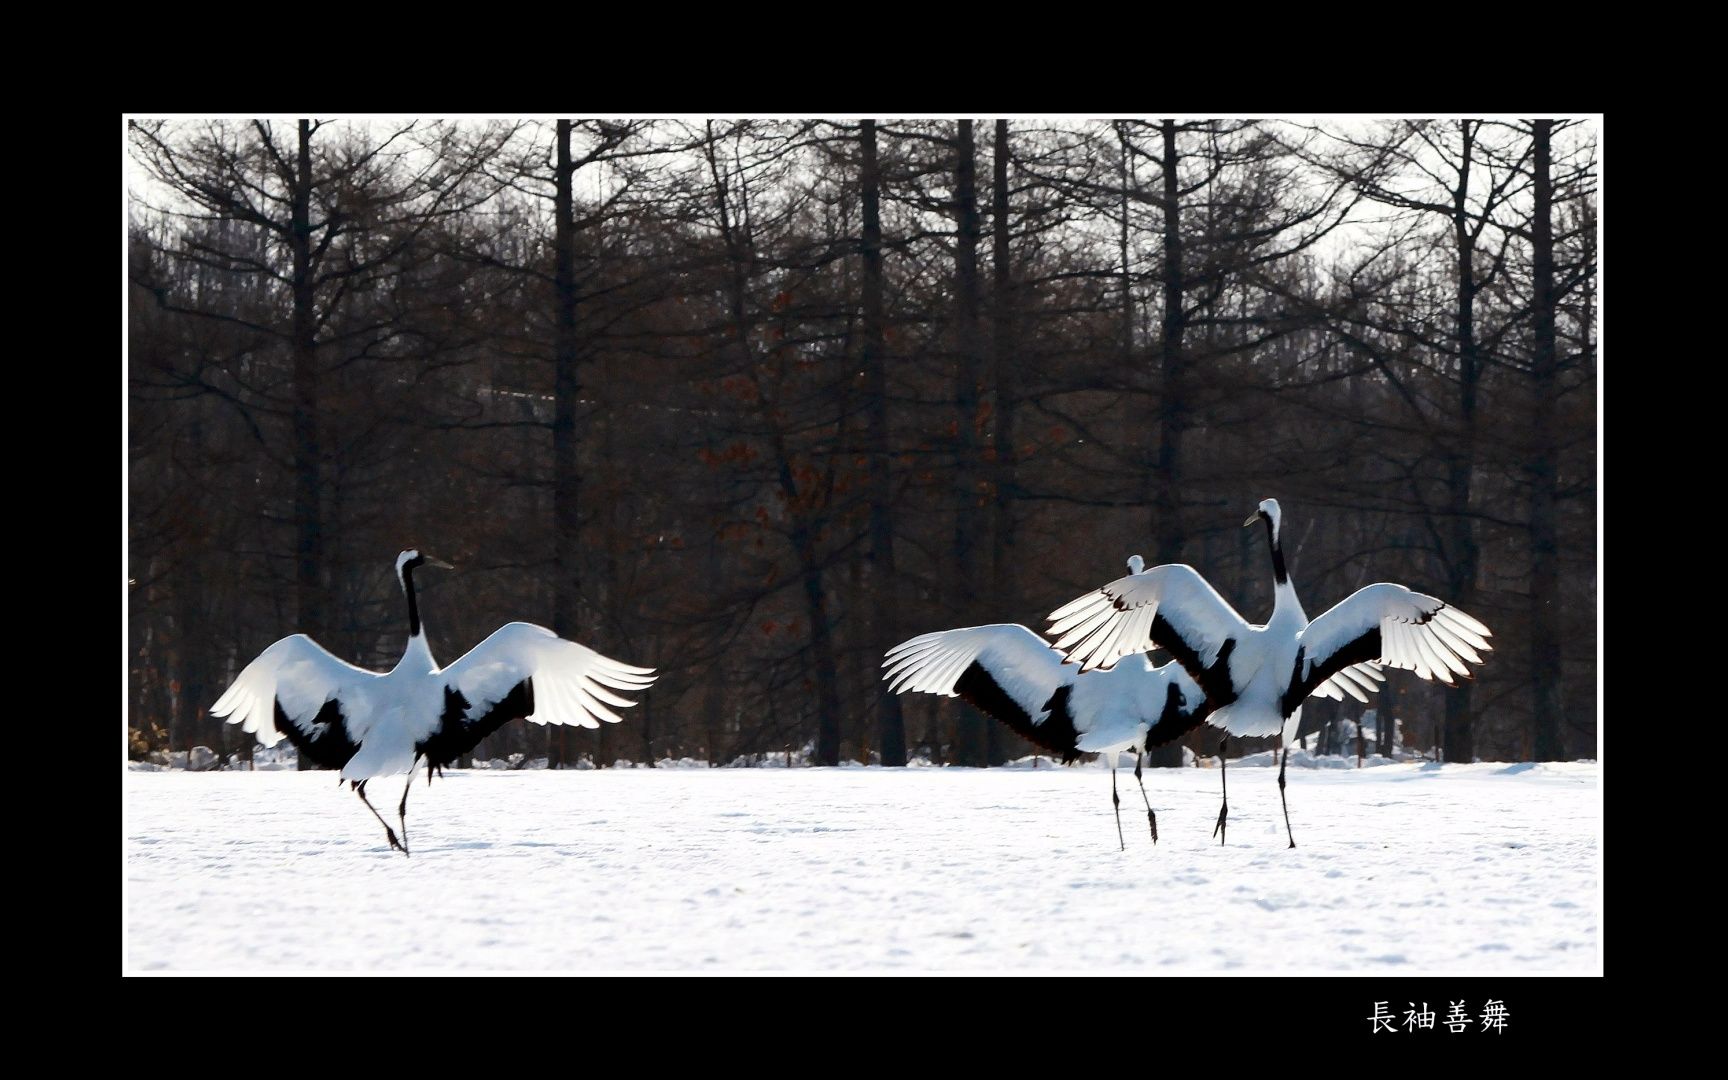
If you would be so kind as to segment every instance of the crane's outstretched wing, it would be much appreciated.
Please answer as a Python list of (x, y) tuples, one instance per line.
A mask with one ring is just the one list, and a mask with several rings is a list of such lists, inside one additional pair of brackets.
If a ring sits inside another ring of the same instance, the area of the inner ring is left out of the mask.
[(914, 691), (962, 698), (1035, 744), (1065, 755), (1065, 761), (1079, 757), (1075, 745), (1080, 735), (1059, 694), (1077, 674), (1043, 638), (1020, 624), (992, 624), (923, 634), (889, 649), (883, 665), (892, 692)]
[(345, 698), (351, 712), (356, 691), (380, 675), (340, 660), (303, 634), (295, 634), (275, 642), (248, 664), (209, 712), (256, 735), (264, 746), (273, 746), (284, 737), (306, 758), (326, 767), (341, 767), (355, 754), (358, 744), (348, 727)]
[(1349, 666), (1371, 661), (1416, 672), (1418, 676), (1455, 686), (1453, 675), (1472, 678), (1468, 664), (1483, 664), (1480, 652), (1491, 651), (1489, 629), (1479, 621), (1440, 600), (1392, 583), (1375, 583), (1362, 588), (1314, 620), (1301, 634), (1296, 676), (1284, 706), (1288, 716), (1291, 700), (1299, 701)]
[(1378, 662), (1371, 661), (1348, 666), (1318, 683), (1310, 692), (1310, 696), (1324, 697), (1336, 701), (1342, 701), (1346, 693), (1362, 704), (1369, 703), (1368, 694), (1377, 693), (1385, 680)]
[(1235, 700), (1226, 665), (1219, 664), (1236, 638), (1248, 629), (1245, 621), (1196, 570), (1185, 564), (1165, 564), (1123, 577), (1051, 612), (1049, 632), (1070, 663), (1080, 663), (1082, 671), (1113, 666), (1119, 657), (1163, 647), (1203, 689), (1216, 708)]
[(547, 628), (524, 622), (512, 622), (502, 627), (438, 674), (444, 683), (445, 706), (437, 729), (415, 747), (433, 765), (449, 764), (510, 719), (523, 718), (538, 724), (567, 724), (596, 729), (601, 721), (616, 723), (623, 718), (606, 706), (627, 707), (637, 703), (612, 691), (642, 691), (655, 681), (654, 669), (631, 666), (606, 657), (581, 644), (563, 639)]

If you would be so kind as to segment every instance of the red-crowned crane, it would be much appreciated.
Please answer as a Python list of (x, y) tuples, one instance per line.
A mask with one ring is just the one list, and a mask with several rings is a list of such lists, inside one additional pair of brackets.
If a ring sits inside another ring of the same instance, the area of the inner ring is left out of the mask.
[[(402, 659), (388, 673), (363, 669), (339, 659), (301, 633), (278, 640), (245, 667), (210, 712), (255, 734), (266, 747), (286, 737), (299, 753), (324, 767), (337, 768), (383, 825), (391, 847), (407, 853), (406, 799), (419, 763), (425, 762), (428, 779), (511, 719), (594, 728), (623, 719), (609, 708), (636, 704), (613, 691), (639, 692), (654, 683), (653, 669), (626, 665), (526, 621), (507, 623), (448, 667), (440, 668), (432, 656), (419, 615), (413, 574), (421, 565), (450, 569), (450, 564), (407, 549), (396, 559), (396, 573), (406, 597), (410, 634)], [(401, 839), (366, 797), (366, 782), (379, 776), (408, 774), (399, 808)]]
[[(1302, 608), (1288, 574), (1280, 542), (1281, 511), (1276, 499), (1265, 499), (1243, 527), (1264, 521), (1270, 541), (1275, 585), (1274, 611), (1266, 625), (1248, 624), (1192, 566), (1163, 564), (1118, 579), (1051, 612), (1049, 631), (1058, 649), (1083, 672), (1111, 668), (1121, 657), (1165, 648), (1204, 691), (1212, 714), (1207, 721), (1235, 736), (1282, 735), (1278, 780), (1290, 847), (1295, 847), (1285, 797), (1285, 763), (1299, 725), (1302, 702), (1313, 693), (1337, 696), (1323, 687), (1342, 688), (1364, 702), (1358, 664), (1373, 663), (1405, 669), (1453, 687), (1453, 676), (1473, 677), (1467, 664), (1481, 664), (1491, 631), (1478, 620), (1436, 598), (1390, 583), (1369, 584), (1310, 622)], [(1222, 806), (1216, 830), (1222, 840), (1228, 803)]]
[[(1146, 804), (1152, 841), (1158, 841), (1157, 821), (1143, 786), (1141, 755), (1150, 748), (1173, 741), (1203, 722), (1213, 722), (1212, 707), (1198, 684), (1178, 664), (1153, 665), (1144, 657), (1089, 674), (1065, 663), (1047, 640), (1020, 624), (991, 624), (924, 634), (897, 645), (886, 654), (884, 676), (893, 692), (915, 691), (962, 698), (1032, 742), (1059, 755), (1066, 765), (1086, 753), (1104, 754), (1110, 764), (1119, 840), (1123, 844), (1115, 772), (1116, 754), (1127, 749), (1136, 753), (1135, 776)], [(1380, 676), (1367, 664), (1360, 671), (1321, 681), (1312, 692), (1337, 697), (1341, 679), (1353, 677), (1371, 686)], [(1145, 565), (1138, 555), (1127, 561), (1133, 573)], [(1352, 681), (1349, 691), (1360, 697)]]

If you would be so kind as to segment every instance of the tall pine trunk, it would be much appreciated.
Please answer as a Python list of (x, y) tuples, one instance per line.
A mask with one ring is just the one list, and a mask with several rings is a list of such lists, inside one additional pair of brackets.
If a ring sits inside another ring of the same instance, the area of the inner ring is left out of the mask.
[[(840, 757), (840, 706), (837, 665), (831, 624), (818, 556), (816, 531), (812, 524), (802, 520), (793, 528), (793, 542), (800, 556), (801, 574), (807, 615), (811, 623), (811, 644), (816, 667), (814, 674), (817, 693), (818, 714), (814, 764), (824, 766), (838, 766)], [(795, 493), (789, 468), (782, 457), (782, 489)]]
[[(202, 528), (189, 531), (189, 548), (174, 570), (169, 590), (172, 606), (172, 693), (175, 711), (170, 719), (170, 749), (191, 750), (192, 746), (207, 741), (220, 754), (224, 747), (221, 721), (207, 721), (209, 672), (208, 621), (203, 615), (206, 598), (204, 570), (208, 560), (208, 535)], [(171, 466), (179, 456), (193, 467), (205, 460), (201, 403), (190, 403), (185, 428), (184, 448), (163, 456)]]
[[(310, 121), (302, 119), (298, 121), (296, 167), (291, 191), (292, 321), (291, 327), (294, 400), (292, 427), (294, 491), (296, 601), (300, 631), (317, 640), (327, 641), (321, 578), (323, 555), (321, 459), (318, 407), (317, 331), (310, 212), (312, 186)], [(317, 768), (303, 755), (298, 755), (298, 770)]]
[[(1482, 368), (1475, 328), (1475, 302), (1477, 291), (1474, 262), (1476, 234), (1472, 231), (1468, 205), (1475, 132), (1470, 121), (1460, 121), (1461, 153), (1457, 185), (1453, 191), (1453, 220), (1456, 262), (1455, 308), (1459, 387), (1458, 432), (1447, 458), (1448, 601), (1466, 611), (1472, 611), (1480, 557), (1471, 510), (1472, 477), (1475, 458), (1477, 398)], [(1442, 747), (1445, 761), (1467, 763), (1475, 759), (1470, 681), (1464, 681), (1445, 697)]]
[[(1158, 374), (1159, 392), (1159, 439), (1156, 464), (1149, 479), (1153, 489), (1155, 564), (1180, 562), (1185, 537), (1179, 496), (1182, 474), (1183, 437), (1187, 421), (1184, 341), (1188, 321), (1184, 304), (1185, 286), (1181, 224), (1178, 145), (1175, 121), (1166, 119), (1161, 126), (1163, 240), (1162, 282), (1163, 290), (1162, 336)], [(1157, 767), (1179, 767), (1182, 763), (1181, 744), (1175, 743), (1148, 749), (1148, 762)]]
[(579, 446), (576, 418), (580, 388), (577, 331), (577, 290), (574, 265), (575, 230), (573, 196), (572, 123), (567, 118), (556, 121), (554, 220), (553, 346), (554, 380), (553, 454), (554, 630), (561, 636), (573, 639), (579, 635)]
[(1561, 649), (1557, 483), (1558, 449), (1555, 436), (1555, 402), (1559, 391), (1552, 216), (1553, 189), (1551, 151), (1552, 119), (1533, 120), (1532, 295), (1533, 317), (1533, 414), (1530, 425), (1534, 445), (1529, 467), (1531, 498), (1529, 531), (1532, 557), (1530, 650), (1534, 714), (1534, 755), (1537, 760), (1557, 760), (1564, 757)]
[[(1009, 163), (1010, 157), (1008, 120), (995, 121), (992, 194), (993, 330), (991, 354), (994, 400), (991, 463), (992, 470), (991, 535), (991, 593), (1005, 611), (1015, 610), (1018, 599), (1015, 571), (1015, 532), (1014, 505), (1016, 452), (1014, 424), (1021, 362), (1014, 348), (1016, 297), (1012, 271), (1010, 242)], [(1002, 725), (990, 724), (990, 761), (995, 765), (1008, 756)]]
[[(978, 459), (977, 437), (980, 399), (980, 284), (976, 252), (980, 227), (977, 197), (974, 121), (965, 119), (958, 121), (954, 199), (956, 230), (954, 285), (956, 298), (955, 432), (952, 449), (952, 496), (955, 504), (954, 523), (950, 553), (951, 612), (965, 625), (972, 625), (977, 593), (974, 563), (979, 524), (976, 467)], [(991, 722), (973, 707), (957, 703), (957, 763), (981, 767), (989, 762), (988, 732)]]
[(1187, 422), (1184, 341), (1187, 328), (1178, 164), (1179, 159), (1175, 121), (1166, 119), (1161, 126), (1163, 240), (1162, 280), (1163, 292), (1162, 335), (1159, 369), (1159, 442), (1155, 466), (1150, 479), (1153, 490), (1153, 535), (1156, 539), (1156, 563), (1177, 562), (1181, 557), (1185, 534), (1182, 526), (1179, 496), (1181, 481), (1183, 438)]
[[(861, 176), (863, 341), (861, 361), (866, 383), (868, 482), (871, 498), (868, 526), (869, 540), (868, 559), (878, 602), (873, 619), (875, 640), (885, 648), (899, 640), (897, 621), (898, 580), (895, 568), (892, 471), (888, 403), (880, 197), (881, 184), (875, 120), (864, 119), (860, 128), (860, 168)], [(907, 760), (905, 728), (900, 698), (894, 694), (879, 694), (877, 745), (881, 765), (904, 766)]]

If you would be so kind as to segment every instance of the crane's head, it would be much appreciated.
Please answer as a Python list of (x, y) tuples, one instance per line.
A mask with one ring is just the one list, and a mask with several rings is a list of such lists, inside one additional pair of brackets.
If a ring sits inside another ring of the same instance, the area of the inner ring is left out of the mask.
[(409, 549), (401, 552), (396, 561), (396, 570), (400, 583), (406, 588), (409, 573), (423, 565), (447, 569), (453, 569), (452, 565), (440, 559), (423, 555), (418, 549)]
[(1268, 498), (1259, 503), (1256, 513), (1250, 516), (1244, 523), (1244, 527), (1251, 526), (1263, 520), (1267, 523), (1273, 543), (1277, 542), (1279, 535), (1281, 512), (1277, 499)]
[(1127, 561), (1128, 570), (1132, 574), (1138, 574), (1144, 571), (1144, 558), (1137, 554), (1129, 557)]

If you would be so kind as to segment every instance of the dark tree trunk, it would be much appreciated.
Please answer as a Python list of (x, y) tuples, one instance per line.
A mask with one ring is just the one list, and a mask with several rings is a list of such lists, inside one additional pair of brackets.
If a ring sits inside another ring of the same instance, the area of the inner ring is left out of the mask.
[[(723, 749), (722, 744), (726, 684), (722, 665), (723, 653), (718, 649), (701, 677), (703, 687), (702, 718), (707, 757), (711, 768), (722, 764)], [(706, 571), (709, 582), (723, 580), (720, 543), (717, 538), (711, 538), (707, 546)]]
[[(1120, 187), (1118, 203), (1119, 222), (1118, 245), (1121, 300), (1121, 344), (1125, 371), (1134, 370), (1134, 347), (1136, 323), (1132, 283), (1130, 235), (1130, 196), (1133, 183), (1131, 150), (1127, 131), (1118, 121), (1117, 132), (1120, 151), (1118, 180)], [(1133, 395), (1125, 395), (1125, 402), (1131, 410), (1136, 400)]]
[(577, 289), (574, 264), (575, 229), (573, 195), (572, 123), (565, 118), (557, 121), (554, 211), (554, 328), (553, 357), (555, 369), (553, 435), (554, 503), (553, 511), (554, 553), (554, 630), (563, 637), (574, 638), (579, 635), (579, 446), (576, 417), (580, 390), (577, 330)]
[[(1471, 508), (1472, 475), (1475, 458), (1477, 400), (1482, 367), (1475, 327), (1475, 302), (1477, 291), (1474, 260), (1477, 233), (1472, 228), (1468, 205), (1475, 132), (1471, 121), (1460, 121), (1461, 149), (1458, 184), (1453, 192), (1453, 221), (1456, 250), (1456, 343), (1459, 365), (1459, 431), (1447, 459), (1449, 541), (1446, 562), (1450, 572), (1447, 601), (1473, 614), (1479, 554)], [(1445, 761), (1471, 763), (1475, 755), (1470, 682), (1465, 681), (1446, 695), (1443, 745)]]
[[(815, 530), (806, 523), (794, 528), (794, 546), (799, 550), (807, 616), (810, 620), (812, 653), (816, 660), (815, 678), (818, 712), (814, 764), (822, 766), (837, 766), (840, 759), (840, 704), (833, 638), (816, 546)], [(782, 465), (782, 483), (794, 492), (790, 471)]]
[[(189, 751), (193, 745), (207, 741), (219, 754), (224, 748), (220, 721), (207, 721), (206, 707), (215, 699), (208, 697), (210, 656), (207, 622), (203, 615), (206, 599), (205, 569), (208, 558), (207, 533), (201, 528), (190, 532), (187, 551), (174, 570), (170, 592), (172, 604), (174, 676), (173, 685), (175, 710), (171, 723), (170, 747)], [(195, 465), (206, 460), (200, 403), (191, 403), (185, 425), (184, 461)], [(253, 736), (243, 735), (249, 743)], [(172, 462), (177, 454), (167, 457)]]
[[(864, 119), (860, 129), (861, 166), (863, 343), (861, 360), (866, 382), (868, 482), (872, 497), (869, 512), (869, 562), (878, 600), (873, 618), (875, 639), (884, 649), (899, 641), (897, 621), (898, 583), (894, 558), (893, 493), (887, 383), (887, 367), (880, 211), (880, 174), (875, 120)], [(899, 695), (879, 694), (877, 744), (881, 765), (905, 766), (907, 758), (904, 718)]]
[[(1152, 535), (1156, 538), (1155, 563), (1180, 562), (1184, 540), (1179, 493), (1181, 484), (1183, 435), (1187, 421), (1184, 339), (1188, 322), (1184, 303), (1185, 287), (1176, 124), (1167, 118), (1161, 126), (1163, 240), (1162, 282), (1163, 286), (1162, 337), (1159, 370), (1159, 440), (1156, 463), (1151, 475), (1153, 510)], [(1154, 767), (1179, 767), (1183, 763), (1180, 743), (1148, 749), (1148, 761)]]
[[(296, 594), (299, 630), (316, 640), (329, 640), (324, 615), (321, 573), (323, 562), (321, 456), (318, 410), (317, 328), (315, 302), (315, 278), (312, 261), (310, 121), (303, 119), (298, 122), (296, 168), (291, 189), (292, 327), (294, 406), (292, 420), (296, 573)], [(316, 767), (301, 754), (296, 767), (303, 771)]]
[(1532, 293), (1533, 319), (1533, 449), (1529, 469), (1531, 486), (1530, 539), (1532, 553), (1530, 649), (1534, 714), (1534, 756), (1538, 761), (1559, 760), (1565, 756), (1562, 727), (1563, 707), (1562, 691), (1557, 480), (1558, 445), (1555, 436), (1555, 403), (1559, 390), (1557, 374), (1556, 306), (1552, 220), (1553, 187), (1551, 153), (1552, 119), (1533, 120)]
[[(206, 708), (214, 698), (208, 697), (209, 681), (206, 676), (206, 657), (200, 610), (203, 589), (198, 570), (200, 559), (194, 556), (181, 565), (174, 588), (174, 624), (178, 661), (176, 725), (182, 734), (180, 740), (170, 740), (180, 748), (189, 751), (192, 746), (209, 738), (206, 728)], [(219, 753), (224, 749), (219, 730), (210, 745)]]
[[(1016, 458), (1014, 420), (1019, 389), (1020, 359), (1014, 350), (1014, 332), (1017, 310), (1010, 249), (1009, 166), (1010, 156), (1008, 120), (996, 120), (993, 159), (992, 212), (993, 302), (992, 380), (995, 391), (992, 440), (992, 551), (991, 568), (992, 594), (1005, 611), (1016, 610), (1018, 597), (1015, 575), (1015, 534), (1014, 503)], [(1007, 739), (1001, 725), (991, 723), (989, 755), (993, 765), (1007, 758)]]
[[(956, 231), (955, 293), (956, 297), (955, 335), (956, 357), (954, 394), (956, 403), (953, 466), (954, 529), (950, 551), (951, 610), (962, 625), (972, 625), (977, 595), (974, 561), (979, 531), (979, 501), (975, 472), (978, 459), (977, 439), (980, 399), (980, 281), (976, 256), (980, 226), (977, 196), (974, 121), (965, 119), (958, 121), (954, 200)], [(989, 764), (988, 732), (991, 721), (974, 708), (956, 702), (958, 764), (980, 766)]]
[(595, 764), (596, 768), (609, 767), (615, 763), (616, 757), (614, 742), (613, 725), (602, 722), (595, 731), (592, 744)]
[(1382, 687), (1376, 701), (1376, 736), (1377, 748), (1380, 756), (1391, 758), (1395, 756), (1396, 730), (1396, 718), (1393, 711), (1395, 697), (1388, 680)]
[(1155, 562), (1159, 564), (1180, 561), (1185, 534), (1182, 524), (1179, 496), (1181, 482), (1183, 438), (1186, 422), (1184, 339), (1187, 327), (1179, 178), (1176, 122), (1166, 119), (1161, 126), (1162, 141), (1163, 287), (1162, 337), (1159, 372), (1159, 442), (1156, 464), (1152, 474), (1154, 519), (1151, 530), (1157, 542)]

